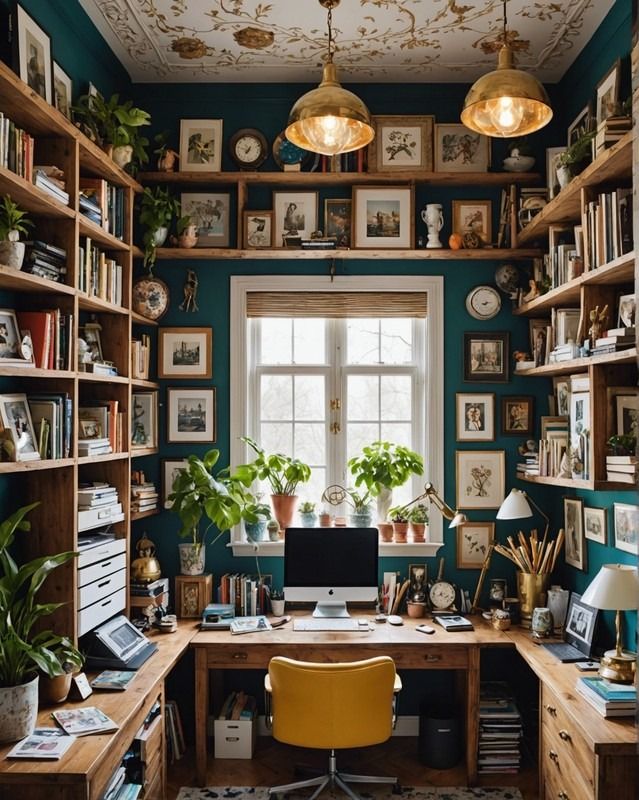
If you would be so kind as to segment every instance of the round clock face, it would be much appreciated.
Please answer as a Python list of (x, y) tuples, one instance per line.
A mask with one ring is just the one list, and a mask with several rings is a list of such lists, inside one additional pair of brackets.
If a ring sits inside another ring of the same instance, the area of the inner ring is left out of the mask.
[(285, 136), (285, 132), (281, 132), (275, 139), (273, 145), (273, 157), (278, 166), (282, 169), (286, 166), (302, 165), (304, 161), (311, 157), (312, 153), (301, 148), (289, 141)]
[(132, 300), (132, 307), (135, 312), (151, 320), (157, 320), (163, 316), (168, 309), (170, 296), (168, 286), (160, 279), (153, 277), (144, 277), (137, 280), (133, 285)]
[(445, 581), (438, 581), (430, 587), (429, 596), (432, 606), (437, 609), (443, 609), (448, 608), (454, 604), (455, 598), (455, 590), (453, 585)]
[(479, 286), (470, 291), (466, 299), (466, 309), (470, 315), (479, 320), (488, 320), (495, 316), (499, 313), (501, 306), (501, 298), (497, 290), (490, 286)]
[(241, 169), (257, 168), (266, 160), (268, 153), (268, 147), (266, 139), (260, 131), (248, 128), (237, 131), (232, 137), (229, 144), (231, 157)]

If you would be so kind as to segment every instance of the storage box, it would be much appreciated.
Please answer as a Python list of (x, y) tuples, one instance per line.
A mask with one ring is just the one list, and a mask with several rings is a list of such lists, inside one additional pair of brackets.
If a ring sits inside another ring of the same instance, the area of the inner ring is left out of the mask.
[(250, 720), (214, 720), (214, 726), (215, 758), (246, 759), (252, 759), (255, 749), (257, 730), (257, 719)]

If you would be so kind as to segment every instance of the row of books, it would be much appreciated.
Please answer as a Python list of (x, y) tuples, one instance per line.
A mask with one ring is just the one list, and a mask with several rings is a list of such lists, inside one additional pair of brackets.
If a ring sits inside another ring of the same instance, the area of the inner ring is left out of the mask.
[(217, 589), (217, 603), (234, 606), (236, 616), (258, 615), (264, 613), (267, 609), (268, 603), (269, 589), (262, 576), (249, 575), (236, 573), (226, 573), (220, 577), (220, 583)]
[(92, 452), (80, 452), (81, 455), (97, 455), (114, 452), (123, 452), (127, 449), (124, 445), (125, 414), (119, 410), (119, 400), (94, 401), (84, 400), (78, 409), (79, 427), (79, 437), (78, 446), (79, 450)]
[(513, 774), (519, 771), (521, 763), (521, 744), (523, 733), (522, 718), (509, 686), (502, 682), (482, 682), (480, 689), (478, 767), (479, 774), (509, 773)]
[(101, 178), (89, 178), (81, 175), (80, 181), (79, 210), (88, 218), (105, 229), (109, 233), (119, 239), (123, 239), (125, 223), (125, 196), (123, 187), (113, 185)]
[(122, 287), (123, 275), (122, 266), (113, 259), (107, 257), (105, 253), (94, 245), (90, 237), (85, 237), (83, 244), (79, 248), (78, 262), (80, 266), (79, 273), (79, 290), (92, 297), (96, 297), (116, 305), (122, 305)]
[(67, 252), (64, 248), (39, 240), (25, 241), (26, 251), (22, 271), (56, 282), (64, 282), (64, 277), (67, 272)]
[(135, 473), (132, 473), (131, 496), (131, 513), (137, 513), (146, 512), (154, 510), (158, 508), (159, 496), (155, 484), (152, 482), (143, 480), (140, 482), (135, 481)]
[(186, 750), (186, 746), (183, 728), (178, 705), (176, 701), (172, 700), (167, 700), (165, 704), (165, 729), (169, 763), (173, 763), (182, 758)]
[(582, 224), (584, 239), (585, 269), (593, 269), (603, 265), (633, 250), (632, 213), (632, 188), (628, 187), (600, 193), (586, 204), (582, 212)]
[[(31, 339), (33, 354), (33, 366), (44, 369), (57, 370), (72, 370), (74, 350), (72, 337), (73, 327), (73, 314), (66, 314), (57, 308), (38, 311), (17, 311), (16, 315), (19, 328), (23, 335), (28, 333)], [(29, 362), (25, 362), (25, 366), (30, 366)]]
[(603, 150), (607, 149), (615, 144), (625, 136), (632, 129), (632, 117), (615, 115), (603, 120), (597, 127), (594, 142), (594, 147), (595, 157), (599, 156)]
[(37, 438), (37, 448), (41, 459), (53, 459), (68, 458), (70, 454), (72, 434), (72, 401), (69, 393), (31, 393), (27, 397), (34, 430)]
[(256, 702), (255, 697), (241, 690), (230, 692), (225, 699), (217, 718), (220, 720), (252, 720), (256, 714)]
[(634, 717), (637, 710), (637, 690), (634, 684), (628, 685), (613, 683), (598, 676), (596, 677), (580, 677), (577, 682), (576, 688), (580, 695), (604, 717)]
[(31, 182), (33, 173), (34, 138), (24, 130), (20, 128), (0, 111), (0, 165)]
[(63, 205), (69, 205), (69, 195), (66, 189), (66, 185), (64, 173), (60, 168), (55, 165), (49, 165), (45, 166), (34, 166), (33, 182), (35, 186)]
[(361, 173), (367, 171), (367, 148), (363, 147), (356, 151), (330, 156), (324, 155), (320, 156), (319, 165), (319, 170), (322, 172), (339, 173), (346, 172), (356, 172)]
[(149, 335), (144, 334), (138, 339), (132, 339), (131, 344), (131, 379), (148, 380), (149, 376), (151, 348), (151, 341)]
[(637, 484), (639, 473), (639, 467), (637, 457), (628, 455), (612, 455), (606, 457), (607, 479), (609, 481), (620, 483), (627, 483), (633, 485)]

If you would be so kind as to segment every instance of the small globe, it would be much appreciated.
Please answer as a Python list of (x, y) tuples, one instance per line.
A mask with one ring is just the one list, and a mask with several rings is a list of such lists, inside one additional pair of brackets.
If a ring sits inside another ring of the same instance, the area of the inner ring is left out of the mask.
[(519, 272), (517, 268), (510, 264), (506, 264), (499, 266), (495, 272), (495, 281), (498, 288), (502, 291), (510, 295), (516, 293), (519, 286)]

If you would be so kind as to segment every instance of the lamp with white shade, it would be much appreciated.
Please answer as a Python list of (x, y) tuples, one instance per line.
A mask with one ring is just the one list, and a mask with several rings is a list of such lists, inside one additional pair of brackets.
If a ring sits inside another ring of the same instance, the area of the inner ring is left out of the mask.
[(601, 660), (599, 674), (610, 681), (628, 684), (633, 682), (635, 674), (636, 653), (623, 650), (621, 642), (622, 629), (621, 610), (636, 610), (639, 605), (639, 574), (635, 566), (620, 564), (608, 564), (603, 566), (588, 587), (581, 598), (582, 602), (600, 610), (615, 611), (616, 645), (614, 650), (606, 651)]

